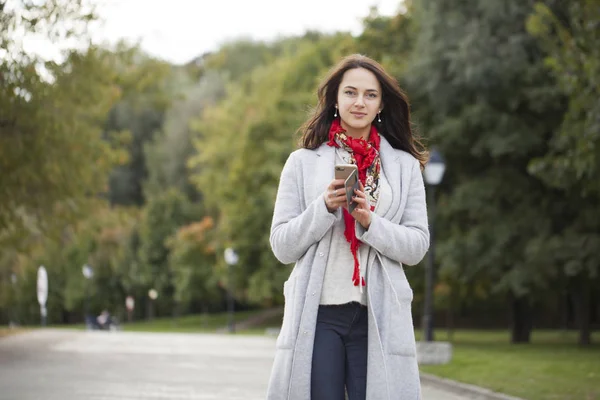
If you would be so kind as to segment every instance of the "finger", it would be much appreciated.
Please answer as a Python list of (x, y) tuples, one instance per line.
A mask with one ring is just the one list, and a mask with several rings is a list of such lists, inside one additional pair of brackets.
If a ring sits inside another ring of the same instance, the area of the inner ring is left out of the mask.
[(353, 201), (357, 202), (359, 204), (367, 204), (367, 200), (368, 201), (365, 197), (354, 196), (353, 199)]
[(342, 188), (334, 188), (331, 192), (331, 197), (333, 198), (337, 201), (339, 201), (345, 198), (345, 190)]
[(362, 224), (368, 217), (368, 215), (365, 210), (358, 208), (356, 208), (351, 214), (353, 218), (357, 221)]
[(333, 189), (337, 188), (341, 186), (344, 186), (345, 180), (341, 179), (335, 179), (331, 181), (329, 187)]
[(365, 192), (358, 189), (355, 189), (354, 193), (359, 196), (362, 197), (366, 198), (366, 196)]
[(355, 197), (354, 200), (359, 206), (358, 208), (362, 209), (366, 211), (370, 211), (370, 204), (369, 200), (365, 197)]

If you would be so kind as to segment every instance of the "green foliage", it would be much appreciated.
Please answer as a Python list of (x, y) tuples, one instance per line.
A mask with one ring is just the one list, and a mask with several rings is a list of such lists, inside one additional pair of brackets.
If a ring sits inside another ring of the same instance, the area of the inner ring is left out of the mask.
[(546, 259), (553, 258), (562, 265), (564, 274), (569, 277), (580, 276), (598, 277), (600, 270), (600, 257), (597, 250), (600, 239), (600, 213), (597, 206), (600, 199), (600, 185), (598, 179), (600, 172), (600, 65), (600, 51), (597, 46), (600, 39), (600, 9), (596, 1), (579, 0), (570, 2), (563, 13), (541, 3), (536, 4), (535, 13), (530, 16), (527, 26), (529, 31), (536, 36), (547, 53), (545, 64), (558, 82), (558, 86), (568, 101), (567, 110), (559, 127), (553, 131), (547, 152), (530, 163), (529, 170), (549, 185), (565, 192), (570, 199), (562, 214), (569, 217), (561, 221), (561, 229), (551, 231), (530, 250)]
[(209, 217), (205, 217), (199, 222), (195, 222), (180, 228), (177, 233), (168, 240), (167, 244), (170, 251), (169, 262), (169, 268), (173, 276), (174, 291), (174, 299), (181, 308), (188, 309), (191, 304), (199, 304), (203, 310), (208, 310), (213, 305), (219, 305), (223, 300), (223, 292), (220, 288), (221, 284), (221, 274), (214, 270), (217, 266), (215, 249), (216, 245), (214, 238), (214, 220)]
[(179, 227), (186, 224), (194, 219), (195, 211), (185, 196), (174, 188), (150, 199), (142, 212), (139, 228), (139, 246), (138, 255), (139, 263), (137, 272), (139, 285), (147, 291), (152, 288), (156, 289), (159, 293), (159, 305), (171, 309), (174, 289), (172, 272), (168, 267), (168, 258), (170, 253), (167, 242), (170, 237), (175, 234)]
[(375, 10), (363, 21), (364, 29), (362, 33), (356, 40), (357, 51), (370, 57), (381, 63), (388, 72), (394, 76), (401, 82), (405, 78), (404, 73), (414, 47), (416, 24), (411, 12), (412, 6), (411, 1), (405, 1), (403, 5), (406, 9), (391, 17), (383, 16), (379, 15)]
[(121, 44), (115, 49), (115, 67), (119, 74), (119, 78), (116, 83), (122, 95), (121, 100), (112, 107), (105, 124), (105, 131), (129, 132), (130, 141), (123, 146), (128, 155), (127, 162), (115, 168), (111, 173), (108, 198), (112, 204), (141, 206), (145, 200), (143, 186), (148, 174), (148, 164), (146, 158), (145, 148), (162, 128), (164, 119), (164, 115), (172, 100), (178, 96), (180, 88), (174, 86), (177, 76), (172, 67), (167, 63), (153, 59), (145, 55), (137, 48), (128, 48)]
[(145, 192), (148, 197), (172, 187), (176, 188), (186, 195), (190, 200), (198, 200), (200, 196), (197, 190), (190, 182), (190, 172), (187, 167), (187, 160), (195, 154), (192, 142), (192, 130), (190, 126), (190, 121), (203, 113), (205, 108), (215, 103), (224, 96), (225, 83), (218, 71), (205, 71), (200, 81), (194, 82), (184, 71), (180, 71), (183, 86), (181, 87), (182, 97), (174, 102), (166, 113), (164, 122), (161, 132), (157, 134), (151, 144), (147, 145), (145, 149), (148, 171), (148, 179), (145, 186)]
[(438, 208), (442, 215), (438, 258), (444, 268), (450, 269), (464, 282), (485, 281), (489, 291), (513, 292), (518, 295), (533, 294), (537, 289), (547, 286), (555, 265), (548, 265), (542, 270), (534, 267), (526, 255), (528, 244), (553, 223), (552, 204), (565, 202), (562, 195), (546, 188), (526, 170), (530, 159), (544, 152), (548, 134), (559, 121), (562, 114), (560, 97), (552, 80), (544, 69), (541, 52), (524, 28), (523, 22), (532, 10), (527, 4), (520, 2), (496, 3), (477, 1), (457, 4), (447, 1), (420, 1), (417, 12), (420, 28), (409, 73), (410, 91), (418, 93), (416, 98), (425, 102), (417, 111), (417, 116), (430, 140), (437, 144), (446, 158), (448, 167)]
[[(10, 238), (26, 231), (30, 233), (46, 229), (46, 225), (52, 223), (57, 211), (63, 213), (79, 211), (89, 193), (102, 192), (108, 171), (118, 160), (118, 154), (109, 142), (103, 139), (100, 125), (116, 95), (111, 79), (113, 73), (105, 52), (92, 48), (85, 54), (72, 53), (62, 67), (54, 66), (50, 69), (54, 77), (54, 83), (45, 82), (40, 76), (32, 75), (27, 78), (27, 84), (23, 89), (27, 95), (13, 97), (1, 96), (1, 107), (8, 116), (2, 119), (7, 122), (0, 128), (0, 164), (3, 172), (0, 178), (0, 195), (2, 199), (0, 209), (0, 237)], [(5, 88), (5, 95), (15, 90), (9, 85)]]
[(287, 274), (273, 257), (268, 240), (274, 200), (280, 172), (286, 158), (295, 147), (297, 138), (294, 134), (306, 116), (306, 111), (314, 101), (314, 94), (318, 80), (340, 56), (350, 49), (352, 43), (347, 36), (324, 38), (315, 45), (311, 42), (295, 52), (279, 57), (274, 63), (255, 69), (245, 80), (229, 88), (228, 96), (217, 106), (208, 110), (193, 124), (198, 133), (195, 144), (198, 155), (190, 159), (190, 166), (195, 172), (192, 178), (197, 187), (203, 194), (208, 209), (213, 210), (217, 217), (217, 237), (219, 241), (235, 248), (240, 255), (240, 263), (236, 270), (236, 291), (238, 297), (252, 302), (268, 304), (281, 301), (281, 285)]
[(111, 131), (104, 135), (102, 127), (108, 111), (120, 94), (114, 85), (115, 75), (110, 52), (91, 46), (87, 50), (79, 51), (66, 48), (59, 57), (61, 62), (43, 60), (38, 54), (26, 52), (17, 38), (23, 35), (30, 37), (41, 36), (53, 43), (69, 41), (76, 37), (85, 41), (87, 24), (95, 18), (88, 3), (83, 1), (55, 1), (42, 3), (25, 1), (3, 4), (0, 13), (0, 83), (0, 205), (0, 251), (8, 262), (0, 264), (0, 282), (7, 278), (9, 271), (19, 274), (26, 274), (18, 268), (21, 251), (27, 252), (47, 236), (58, 238), (63, 227), (88, 213), (94, 196), (104, 191), (109, 170), (122, 158)]
[(569, 2), (565, 18), (559, 18), (548, 4), (536, 3), (535, 13), (530, 16), (527, 26), (529, 31), (540, 39), (541, 44), (548, 53), (545, 63), (557, 80), (561, 90), (568, 99), (568, 109), (560, 128), (554, 131), (550, 143), (550, 151), (532, 163), (530, 170), (550, 184), (562, 188), (577, 190), (583, 195), (594, 196), (597, 203), (600, 192), (600, 121), (600, 51), (598, 44), (600, 40), (600, 8), (596, 0), (578, 0)]

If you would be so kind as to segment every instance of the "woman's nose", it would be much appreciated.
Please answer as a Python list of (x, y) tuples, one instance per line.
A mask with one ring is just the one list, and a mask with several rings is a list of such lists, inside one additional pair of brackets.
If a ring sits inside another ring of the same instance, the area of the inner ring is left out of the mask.
[(356, 100), (355, 105), (362, 107), (364, 106), (364, 99), (362, 95), (358, 95)]

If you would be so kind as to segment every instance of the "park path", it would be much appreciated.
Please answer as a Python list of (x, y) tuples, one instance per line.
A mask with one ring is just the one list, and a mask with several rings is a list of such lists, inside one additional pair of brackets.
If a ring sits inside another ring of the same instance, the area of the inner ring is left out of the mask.
[[(268, 337), (233, 335), (118, 332), (91, 332), (57, 329), (40, 329), (0, 339), (0, 400), (123, 400), (144, 399), (179, 400), (264, 400), (274, 352), (274, 338)], [(462, 400), (462, 398), (425, 385), (423, 392), (423, 400)]]

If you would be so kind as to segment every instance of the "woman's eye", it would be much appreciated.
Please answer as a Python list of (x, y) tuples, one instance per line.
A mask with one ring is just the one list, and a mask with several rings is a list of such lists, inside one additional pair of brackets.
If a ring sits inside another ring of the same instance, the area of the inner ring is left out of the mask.
[(370, 93), (368, 96), (371, 98), (375, 98), (378, 96), (374, 93)]
[(354, 95), (354, 92), (350, 90), (348, 90), (344, 92), (346, 93), (344, 94), (350, 95)]

